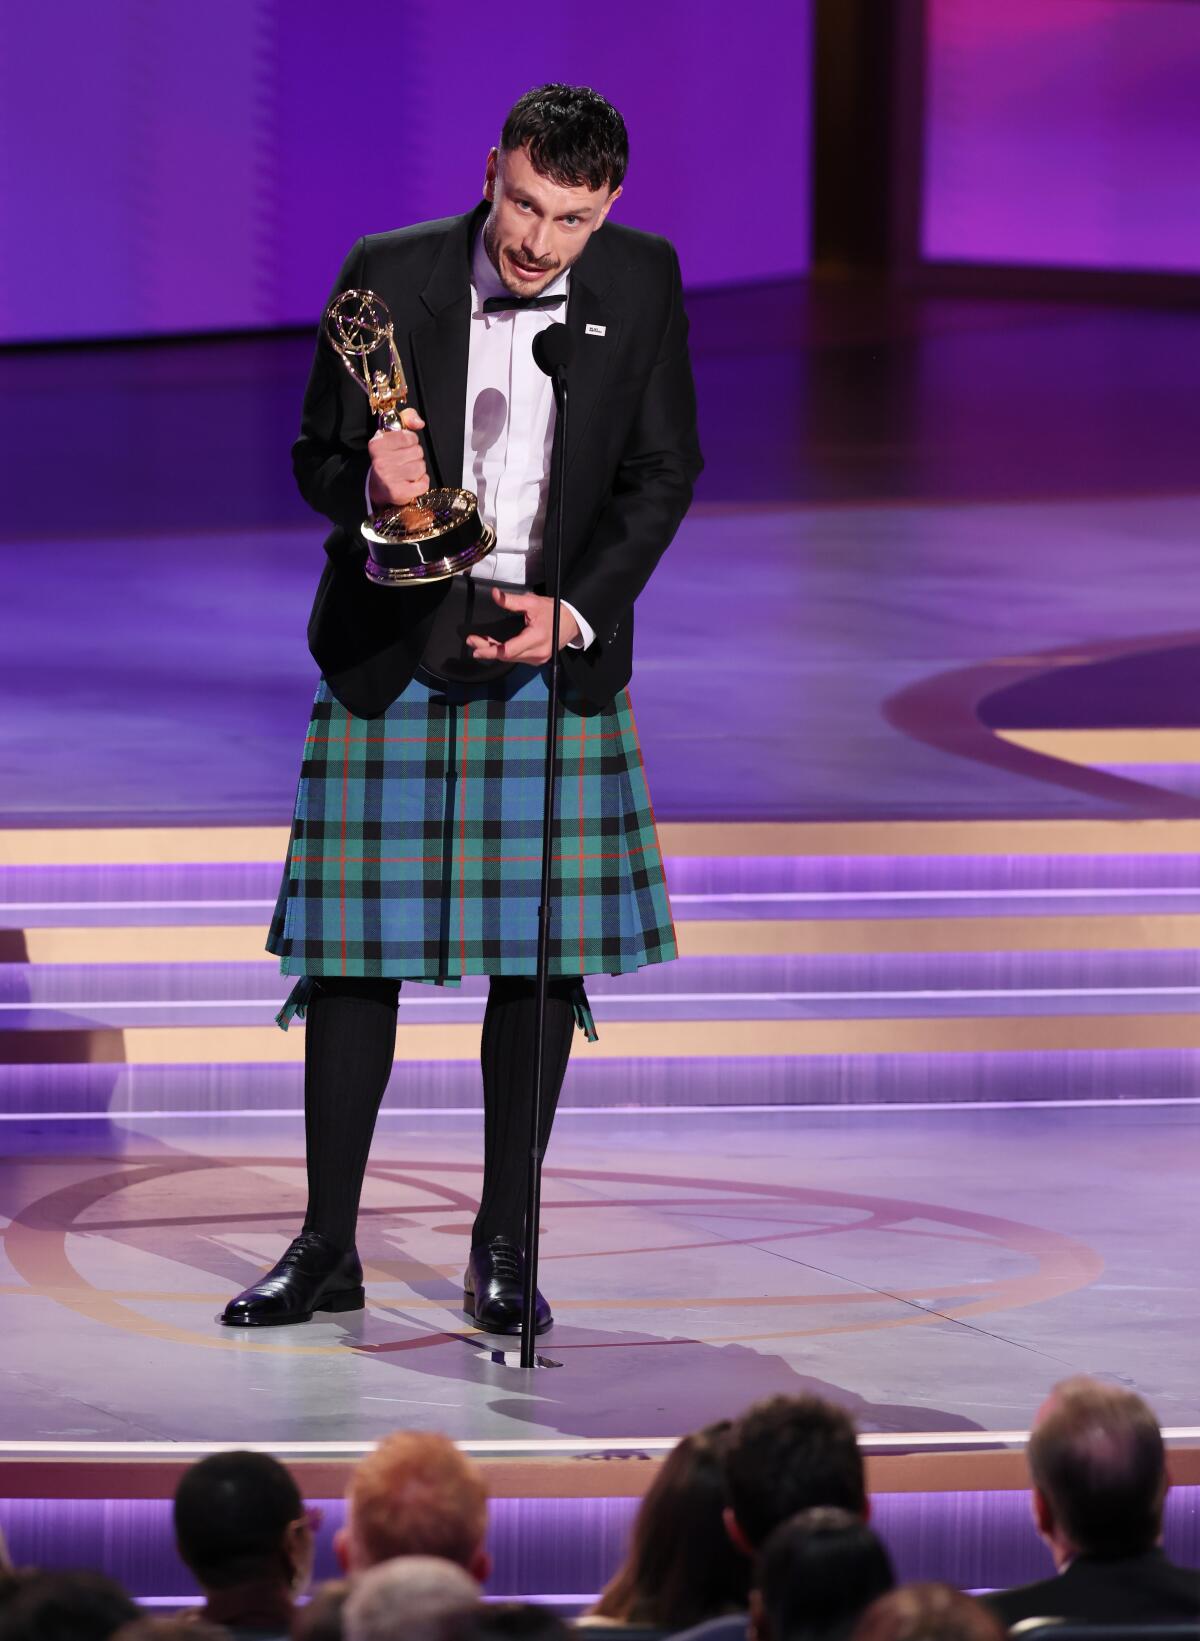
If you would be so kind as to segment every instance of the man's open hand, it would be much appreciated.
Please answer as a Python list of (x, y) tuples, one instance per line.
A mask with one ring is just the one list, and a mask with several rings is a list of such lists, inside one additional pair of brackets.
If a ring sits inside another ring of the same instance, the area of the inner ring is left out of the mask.
[(368, 493), (372, 507), (396, 506), (411, 501), (429, 489), (429, 480), (423, 451), (416, 432), (426, 425), (417, 412), (410, 408), (401, 412), (402, 430), (376, 432), (367, 444), (371, 465)]
[[(541, 665), (550, 659), (552, 643), (553, 600), (530, 592), (514, 593), (495, 588), (492, 594), (494, 601), (504, 610), (521, 613), (525, 621), (524, 630), (503, 643), (478, 635), (469, 635), (466, 641), (474, 656), (482, 661), (522, 662), (531, 665)], [(560, 649), (579, 636), (579, 626), (572, 614), (564, 605), (560, 617)]]

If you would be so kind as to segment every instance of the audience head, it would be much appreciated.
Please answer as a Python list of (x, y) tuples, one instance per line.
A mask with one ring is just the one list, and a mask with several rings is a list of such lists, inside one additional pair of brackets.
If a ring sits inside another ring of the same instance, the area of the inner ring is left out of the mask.
[(472, 1611), (447, 1619), (438, 1641), (571, 1641), (572, 1631), (550, 1608), (532, 1603), (505, 1601), (478, 1605)]
[(665, 1630), (683, 1630), (712, 1618), (746, 1609), (751, 1566), (730, 1540), (723, 1521), (727, 1500), (722, 1463), (733, 1426), (728, 1420), (682, 1438), (666, 1458), (642, 1500), (633, 1528), (628, 1555), (594, 1609), (596, 1615), (628, 1624), (648, 1625)]
[(878, 1598), (869, 1606), (852, 1633), (852, 1641), (1007, 1641), (1007, 1633), (999, 1619), (980, 1602), (945, 1584), (926, 1582), (905, 1585)]
[(865, 1520), (869, 1512), (863, 1463), (853, 1423), (843, 1409), (812, 1395), (774, 1397), (755, 1404), (735, 1423), (724, 1464), (729, 1503), (726, 1525), (732, 1539), (746, 1554), (754, 1556), (775, 1527), (804, 1510), (822, 1506), (839, 1507)]
[(344, 1608), (351, 1586), (348, 1579), (326, 1581), (314, 1591), (310, 1600), (293, 1614), (292, 1641), (342, 1641)]
[(311, 1574), (315, 1547), (313, 1530), (296, 1484), (288, 1470), (270, 1455), (245, 1450), (213, 1454), (190, 1467), (177, 1486), (174, 1501), (174, 1528), (180, 1556), (205, 1591), (218, 1591), (249, 1582), (270, 1581), (296, 1593), (305, 1587)]
[(446, 1436), (433, 1433), (399, 1432), (387, 1438), (355, 1467), (348, 1490), (345, 1526), (335, 1535), (335, 1549), (345, 1572), (353, 1574), (397, 1557), (419, 1555), (455, 1562), (482, 1585), (490, 1571), (490, 1559), (484, 1547), (487, 1522), (487, 1493), (481, 1474)]
[(4, 1641), (107, 1641), (123, 1626), (139, 1618), (139, 1610), (126, 1593), (111, 1579), (89, 1572), (55, 1573), (32, 1571), (19, 1571), (6, 1579), (0, 1604), (0, 1638)]
[(894, 1587), (895, 1578), (888, 1552), (874, 1530), (858, 1515), (834, 1506), (806, 1510), (778, 1526), (768, 1537), (759, 1558), (752, 1602), (752, 1633), (756, 1641), (806, 1641), (847, 1633), (855, 1620), (871, 1602)]
[(365, 1571), (354, 1580), (342, 1612), (343, 1641), (438, 1641), (448, 1618), (470, 1611), (479, 1604), (481, 1592), (474, 1578), (459, 1564), (429, 1556), (412, 1555), (385, 1562)]
[(167, 1615), (145, 1616), (123, 1626), (112, 1636), (111, 1641), (229, 1641), (229, 1631), (219, 1625), (207, 1621), (192, 1612)]
[(1161, 1536), (1163, 1508), (1168, 1484), (1162, 1435), (1153, 1412), (1140, 1397), (1127, 1390), (1079, 1376), (1058, 1384), (1038, 1414), (1027, 1451), (1034, 1487), (1034, 1511), (1037, 1524), (1060, 1564), (1078, 1553), (1108, 1557), (1137, 1554), (1153, 1548)]

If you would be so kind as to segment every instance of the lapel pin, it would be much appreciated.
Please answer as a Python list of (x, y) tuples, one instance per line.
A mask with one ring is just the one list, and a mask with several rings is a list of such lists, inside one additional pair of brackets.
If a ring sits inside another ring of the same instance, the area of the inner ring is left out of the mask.
[(604, 325), (588, 324), (585, 327), (585, 334), (589, 336), (596, 336), (603, 337), (606, 333), (606, 328)]

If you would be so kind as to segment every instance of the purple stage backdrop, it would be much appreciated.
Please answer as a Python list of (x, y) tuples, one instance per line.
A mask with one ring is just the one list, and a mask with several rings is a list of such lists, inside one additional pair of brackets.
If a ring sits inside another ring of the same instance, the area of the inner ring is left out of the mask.
[(1181, 272), (1200, 270), (1200, 5), (1189, 0), (934, 0), (929, 0), (922, 250), (927, 259)]
[(56, 5), (8, 8), (0, 70), (0, 341), (289, 325), (314, 321), (344, 254), (357, 235), (466, 209), (479, 197), (486, 154), (513, 99), (533, 84), (552, 79), (592, 84), (622, 108), (631, 132), (631, 173), (613, 219), (666, 234), (676, 242), (690, 286), (749, 281), (798, 273), (808, 261), (809, 0), (655, 0), (610, 0), (600, 9), (562, 5), (503, 12), (479, 0), (362, 0), (349, 10), (323, 0), (208, 0), (200, 7), (155, 0), (64, 0)]

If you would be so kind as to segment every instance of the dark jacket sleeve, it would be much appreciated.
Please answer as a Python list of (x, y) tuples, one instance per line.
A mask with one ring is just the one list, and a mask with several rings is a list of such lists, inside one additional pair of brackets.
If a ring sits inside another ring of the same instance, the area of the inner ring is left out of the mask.
[[(356, 551), (359, 546), (358, 527), (367, 514), (365, 491), (370, 462), (365, 445), (373, 432), (367, 395), (356, 386), (321, 328), (303, 402), (300, 436), (292, 447), (293, 470), (302, 496), (312, 508), (349, 532)], [(359, 239), (348, 255), (328, 300), (348, 289), (362, 287), (366, 257), (366, 239)]]
[(676, 532), (690, 504), (695, 480), (703, 467), (697, 434), (695, 392), (687, 344), (688, 330), (678, 258), (669, 246), (671, 291), (667, 324), (614, 477), (611, 493), (584, 550), (565, 575), (564, 598), (581, 611), (603, 643), (635, 601)]

